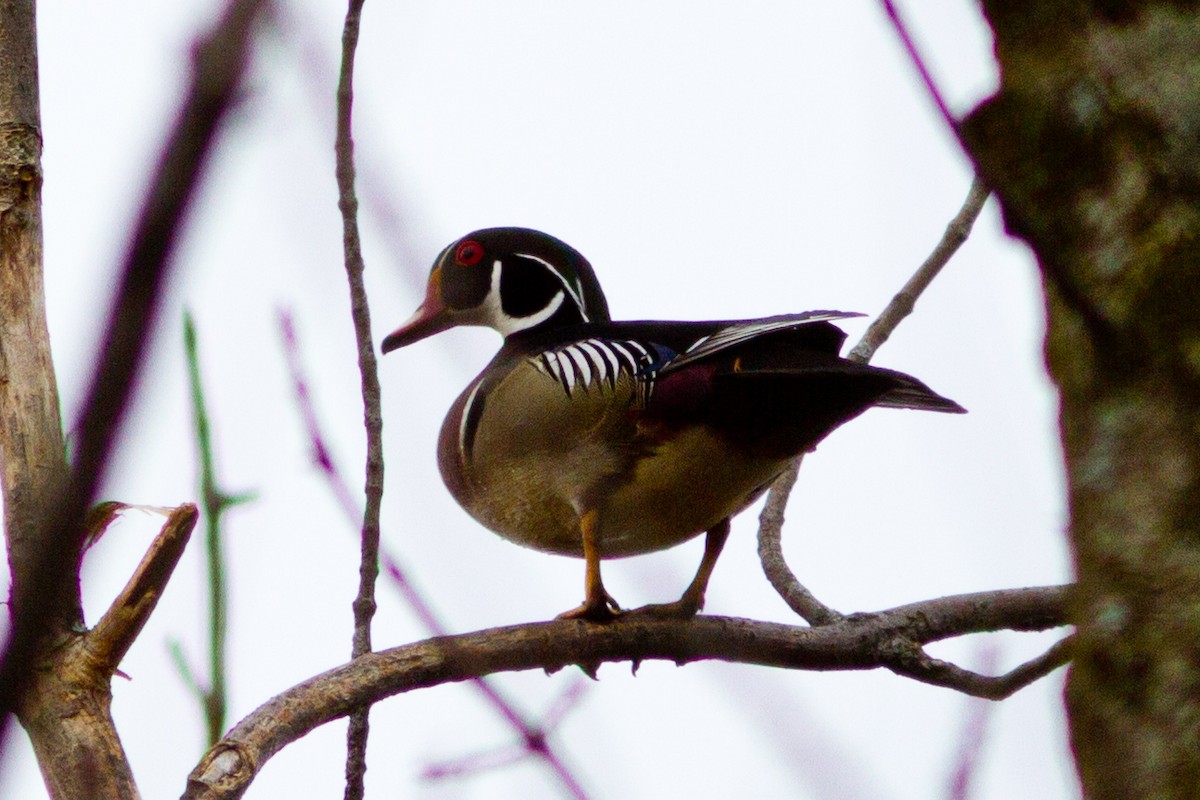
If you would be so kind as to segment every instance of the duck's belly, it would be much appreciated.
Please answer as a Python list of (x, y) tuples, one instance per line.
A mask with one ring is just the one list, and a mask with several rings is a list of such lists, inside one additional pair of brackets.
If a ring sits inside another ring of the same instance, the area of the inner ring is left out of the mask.
[(535, 549), (579, 557), (583, 556), (579, 519), (592, 503), (598, 507), (598, 544), (602, 557), (611, 558), (651, 552), (674, 546), (703, 532), (749, 505), (786, 465), (786, 461), (750, 458), (736, 453), (706, 428), (689, 428), (635, 458), (618, 459), (609, 449), (581, 444), (551, 461), (530, 456), (498, 460), (474, 471), (472, 485), (454, 493), (462, 506), (480, 523), (513, 542)]

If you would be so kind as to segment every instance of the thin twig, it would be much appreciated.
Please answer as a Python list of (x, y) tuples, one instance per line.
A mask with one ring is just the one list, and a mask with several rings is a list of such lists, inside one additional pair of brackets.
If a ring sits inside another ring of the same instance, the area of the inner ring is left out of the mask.
[(996, 678), (994, 682), (1000, 699), (1037, 680), (1070, 662), (1074, 654), (1075, 634), (1071, 634), (1058, 642), (1041, 655), (1022, 664), (1005, 674)]
[[(521, 744), (498, 748), (439, 764), (431, 765), (422, 770), (422, 778), (429, 780), (438, 780), (459, 777), (485, 771), (502, 768), (529, 758), (541, 758), (551, 762), (571, 797), (587, 799), (582, 788), (551, 752), (548, 736), (583, 696), (587, 687), (583, 680), (577, 678), (543, 715), (541, 724), (535, 727), (524, 723), (524, 735)], [(475, 682), (490, 686), (485, 678), (473, 678)]]
[[(349, 284), (361, 379), (366, 437), (365, 505), (361, 528), (360, 587), (353, 605), (354, 614), (353, 657), (361, 657), (371, 651), (371, 622), (376, 609), (375, 593), (380, 533), (380, 513), (383, 485), (382, 421), (379, 385), (367, 297), (363, 277), (365, 267), (358, 228), (352, 129), (353, 83), (354, 61), (364, 0), (349, 0), (342, 36), (342, 55), (337, 92), (336, 137), (336, 174), (338, 189), (338, 205), (342, 216), (345, 267)], [(367, 706), (351, 715), (347, 736), (346, 785), (344, 797), (348, 800), (361, 800), (365, 792), (366, 753), (369, 727)]]
[(209, 683), (202, 695), (202, 704), (210, 744), (218, 740), (224, 730), (227, 711), (226, 688), (227, 602), (222, 551), (221, 518), (229, 508), (248, 499), (248, 495), (231, 496), (216, 486), (215, 461), (206, 402), (200, 374), (197, 339), (194, 322), (190, 312), (185, 311), (183, 323), (185, 352), (193, 410), (196, 442), (200, 463), (200, 487), (206, 523), (206, 555), (209, 596)]
[(591, 681), (585, 681), (582, 676), (577, 676), (575, 680), (559, 695), (542, 717), (542, 724), (544, 729), (551, 730), (557, 726), (582, 699), (591, 685)]
[(357, 201), (354, 188), (355, 172), (351, 132), (353, 67), (363, 0), (350, 0), (343, 35), (343, 58), (338, 90), (337, 137), (337, 179), (339, 194), (338, 205), (342, 214), (345, 266), (350, 287), (352, 316), (355, 331), (361, 379), (368, 452), (365, 489), (367, 504), (364, 512), (359, 594), (355, 601), (355, 630), (353, 652), (355, 657), (371, 651), (370, 622), (375, 610), (374, 593), (379, 535), (379, 510), (383, 479), (381, 436), (380, 394), (368, 304), (363, 277), (365, 268), (357, 222)]
[[(966, 716), (947, 791), (947, 800), (969, 800), (973, 781), (978, 772), (985, 741), (988, 723), (997, 705), (972, 698), (967, 701)], [(999, 649), (993, 642), (983, 645), (979, 658), (979, 672), (989, 673), (994, 671), (999, 661)]]
[[(347, 519), (353, 526), (362, 515), (361, 506), (334, 461), (316, 413), (301, 362), (298, 340), (293, 320), (288, 312), (280, 310), (279, 322), (287, 366), (292, 379), (295, 398), (309, 439), (314, 462), (325, 478)], [(476, 678), (471, 681), (490, 704), (519, 736), (524, 746), (543, 761), (557, 776), (568, 794), (577, 800), (586, 800), (587, 794), (576, 777), (557, 753), (545, 741), (544, 732), (553, 729), (558, 718), (552, 723), (544, 719), (541, 726), (534, 726), (485, 678)], [(414, 584), (398, 560), (381, 545), (378, 557), (383, 573), (403, 598), (427, 632), (435, 636), (448, 636), (449, 630)], [(543, 746), (530, 749), (529, 743), (539, 741)]]
[(0, 666), (0, 707), (13, 708), (14, 691), (20, 684), (49, 618), (62, 612), (70, 600), (86, 531), (81, 523), (105, 474), (105, 467), (127, 406), (149, 337), (180, 229), (218, 132), (244, 71), (254, 21), (263, 6), (263, 0), (231, 0), (211, 33), (195, 49), (192, 82), (147, 191), (131, 240), (82, 413), (77, 424), (70, 483), (38, 538), (45, 545), (28, 582), (14, 588), (14, 603), (20, 608)]
[(918, 299), (968, 237), (990, 191), (979, 177), (975, 177), (962, 207), (948, 225), (938, 244), (901, 290), (893, 298), (881, 314), (873, 321), (864, 335), (848, 355), (849, 359), (863, 363), (869, 362), (878, 348), (884, 344), (901, 321), (911, 314)]
[(831, 624), (842, 620), (844, 615), (819, 601), (796, 577), (787, 564), (782, 551), (781, 533), (785, 519), (784, 514), (788, 500), (797, 479), (803, 456), (800, 456), (776, 479), (769, 492), (759, 519), (758, 553), (765, 574), (771, 584), (793, 611), (810, 624), (815, 626)]
[[(962, 207), (947, 227), (942, 237), (929, 256), (873, 323), (847, 357), (866, 364), (905, 317), (911, 313), (919, 297), (966, 239), (989, 193), (980, 179), (975, 177)], [(776, 479), (769, 492), (760, 518), (758, 545), (760, 560), (769, 582), (794, 611), (812, 625), (828, 625), (841, 619), (841, 614), (820, 602), (797, 578), (784, 559), (781, 544), (784, 512), (797, 478), (802, 455)]]
[(883, 7), (915, 68), (918, 72), (926, 88), (944, 120), (950, 129), (957, 135), (959, 134), (959, 124), (945, 101), (924, 62), (909, 32), (892, 0), (882, 0)]
[(945, 688), (950, 688), (973, 696), (991, 700), (1003, 700), (1017, 691), (1069, 662), (1072, 656), (1073, 637), (1069, 636), (1058, 642), (1041, 655), (1000, 676), (982, 675), (951, 663), (930, 657), (919, 648), (914, 648), (910, 657), (898, 657), (885, 665), (895, 673), (918, 681)]
[[(940, 598), (872, 614), (857, 615), (819, 628), (702, 615), (686, 622), (627, 616), (605, 625), (566, 620), (519, 625), (430, 640), (369, 654), (289, 689), (251, 713), (203, 758), (189, 777), (185, 798), (239, 798), (262, 766), (283, 747), (323, 724), (390, 695), (499, 672), (539, 668), (553, 670), (567, 665), (659, 659), (682, 664), (708, 659), (804, 670), (861, 670), (892, 666), (897, 640), (921, 644), (965, 634), (1007, 629), (1041, 630), (1066, 624), (1066, 600), (1070, 587), (1036, 587)], [(952, 688), (974, 694), (979, 685), (971, 682)], [(1054, 659), (1043, 658), (1040, 669)]]
[(427, 781), (435, 781), (466, 777), (475, 774), (509, 767), (530, 757), (530, 751), (522, 745), (515, 745), (500, 749), (494, 749), (459, 758), (451, 762), (429, 764), (420, 771), (420, 778)]
[(189, 692), (193, 695), (203, 712), (205, 705), (206, 692), (189, 663), (181, 645), (177, 639), (169, 639), (167, 643), (168, 653), (182, 681)]

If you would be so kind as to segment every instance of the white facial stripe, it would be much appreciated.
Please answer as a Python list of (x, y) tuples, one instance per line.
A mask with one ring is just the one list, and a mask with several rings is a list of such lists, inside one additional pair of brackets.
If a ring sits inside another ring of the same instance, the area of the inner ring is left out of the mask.
[(518, 331), (529, 329), (543, 322), (553, 316), (564, 302), (565, 296), (564, 292), (558, 292), (551, 300), (549, 304), (540, 311), (532, 315), (524, 317), (510, 317), (504, 314), (501, 309), (497, 309), (496, 323), (495, 327), (502, 335), (507, 336)]
[(510, 317), (503, 310), (500, 293), (502, 262), (498, 259), (493, 262), (489, 292), (487, 296), (474, 313), (478, 316), (477, 323), (491, 326), (505, 336), (533, 327), (550, 318), (559, 308), (565, 300), (565, 294), (561, 292), (557, 293), (544, 308), (534, 314), (523, 317)]
[(582, 282), (578, 278), (573, 286), (551, 263), (537, 256), (524, 253), (513, 253), (514, 256), (533, 260), (547, 269), (563, 286), (565, 290), (571, 297), (582, 316), (584, 321), (590, 321), (582, 295)]

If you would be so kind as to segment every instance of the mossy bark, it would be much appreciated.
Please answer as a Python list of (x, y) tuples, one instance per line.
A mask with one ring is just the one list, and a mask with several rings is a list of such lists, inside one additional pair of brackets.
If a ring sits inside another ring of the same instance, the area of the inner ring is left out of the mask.
[(982, 5), (994, 32), (1003, 81), (999, 92), (969, 116), (961, 132), (983, 175), (1001, 199), (1007, 226), (1035, 249), (1042, 270), (1047, 307), (1046, 363), (1061, 393), (1060, 424), (1069, 482), (1070, 534), (1079, 585), (1072, 611), (1080, 633), (1067, 691), (1071, 739), (1087, 798), (1192, 798), (1200, 795), (1200, 9), (1187, 2), (1021, 2), (990, 0)]

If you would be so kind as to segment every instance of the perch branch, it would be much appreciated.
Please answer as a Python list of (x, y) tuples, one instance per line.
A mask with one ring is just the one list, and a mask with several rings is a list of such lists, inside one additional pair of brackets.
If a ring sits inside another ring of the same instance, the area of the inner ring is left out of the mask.
[[(922, 644), (964, 634), (1000, 630), (1041, 630), (1066, 624), (1066, 599), (1069, 587), (1035, 587), (940, 598), (872, 614), (855, 615), (840, 622), (816, 628), (720, 617), (699, 617), (687, 622), (624, 617), (605, 625), (566, 620), (527, 624), (432, 639), (363, 656), (285, 691), (251, 713), (206, 754), (189, 777), (185, 800), (240, 798), (261, 766), (284, 746), (322, 725), (390, 695), (498, 672), (540, 668), (552, 671), (574, 663), (592, 665), (609, 661), (669, 660), (679, 665), (709, 659), (804, 670), (866, 670), (893, 665), (897, 640)], [(969, 693), (979, 687), (970, 683), (952, 688)]]

